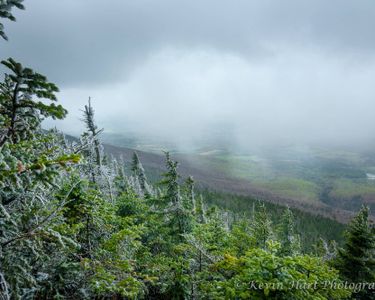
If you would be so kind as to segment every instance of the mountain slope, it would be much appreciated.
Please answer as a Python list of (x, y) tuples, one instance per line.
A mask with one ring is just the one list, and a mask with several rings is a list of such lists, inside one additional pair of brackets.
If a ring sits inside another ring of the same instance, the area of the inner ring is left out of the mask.
[[(287, 205), (294, 208), (317, 215), (331, 218), (345, 224), (354, 216), (353, 212), (347, 210), (335, 208), (321, 202), (305, 202), (297, 201), (290, 197), (281, 196), (265, 188), (260, 188), (252, 184), (248, 180), (231, 177), (223, 172), (216, 172), (210, 168), (204, 168), (203, 161), (193, 160), (191, 156), (177, 153), (173, 155), (174, 159), (180, 162), (179, 169), (180, 174), (184, 177), (192, 175), (195, 179), (199, 188), (205, 188), (222, 192), (234, 193), (239, 195), (250, 196), (264, 201), (286, 206)], [(152, 153), (136, 150), (145, 168), (149, 175), (153, 180), (157, 180), (159, 174), (164, 171), (164, 156)], [(118, 158), (123, 157), (125, 162), (129, 162), (134, 151), (133, 149), (104, 144), (104, 148), (106, 153)]]

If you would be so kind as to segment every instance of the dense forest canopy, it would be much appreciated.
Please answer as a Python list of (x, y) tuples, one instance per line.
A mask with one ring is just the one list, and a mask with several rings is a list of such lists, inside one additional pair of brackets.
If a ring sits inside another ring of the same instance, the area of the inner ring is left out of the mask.
[[(193, 177), (181, 178), (178, 171), (178, 164), (169, 153), (165, 152), (165, 171), (160, 182), (154, 183), (148, 179), (140, 158), (136, 152), (130, 162), (105, 155), (100, 136), (102, 130), (95, 120), (95, 111), (90, 101), (82, 110), (85, 129), (79, 140), (70, 141), (58, 130), (45, 131), (40, 125), (45, 118), (63, 119), (68, 112), (57, 101), (58, 88), (45, 77), (9, 57), (1, 62), (6, 70), (0, 89), (0, 299), (275, 299), (374, 299), (375, 264), (374, 255), (375, 244), (374, 229), (370, 223), (368, 208), (364, 206), (346, 229), (346, 235), (340, 246), (324, 239), (318, 240), (313, 247), (306, 247), (310, 232), (302, 225), (296, 231), (296, 220), (292, 210), (286, 208), (276, 221), (271, 216), (274, 209), (261, 202), (254, 202), (246, 215), (241, 205), (230, 212), (222, 205), (213, 205), (220, 194), (196, 191)], [(13, 20), (12, 8), (23, 8), (20, 0), (0, 0), (0, 17)], [(0, 35), (5, 38), (4, 26), (0, 23)]]

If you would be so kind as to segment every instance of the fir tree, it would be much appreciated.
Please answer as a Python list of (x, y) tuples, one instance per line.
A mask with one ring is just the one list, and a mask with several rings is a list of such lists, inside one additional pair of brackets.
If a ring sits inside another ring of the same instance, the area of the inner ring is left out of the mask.
[(140, 163), (139, 157), (136, 151), (134, 151), (132, 156), (131, 169), (132, 172), (134, 176), (138, 176), (139, 171), (139, 167)]
[(335, 241), (330, 241), (328, 242), (322, 238), (320, 238), (316, 244), (315, 244), (313, 249), (315, 254), (320, 257), (325, 261), (330, 261), (336, 257), (337, 253), (337, 245)]
[(11, 74), (5, 74), (5, 78), (4, 82), (0, 84), (0, 110), (2, 118), (0, 120), (1, 129), (0, 134), (0, 148), (8, 139), (15, 143), (21, 140), (25, 140), (30, 139), (35, 130), (39, 129), (43, 117), (51, 117), (54, 119), (63, 119), (68, 112), (60, 105), (56, 105), (53, 103), (48, 105), (41, 101), (35, 101), (34, 96), (38, 99), (47, 99), (51, 101), (57, 101), (55, 93), (59, 91), (56, 85), (47, 81), (47, 77), (35, 72), (29, 68), (25, 68), (10, 57), (8, 60), (0, 62), (12, 72)]
[(139, 181), (140, 186), (143, 193), (143, 194), (148, 195), (149, 191), (147, 182), (147, 178), (145, 172), (145, 171), (137, 153), (138, 152), (133, 152), (131, 168), (134, 178), (135, 176)]
[(206, 214), (203, 199), (202, 195), (200, 195), (196, 201), (196, 203), (194, 213), (195, 218), (197, 221), (197, 222), (202, 224), (206, 223)]
[(163, 205), (166, 209), (166, 211), (169, 215), (169, 222), (171, 227), (177, 235), (181, 237), (181, 235), (187, 233), (191, 228), (191, 218), (190, 211), (186, 210), (184, 207), (180, 191), (180, 187), (178, 181), (180, 177), (177, 171), (178, 163), (172, 160), (170, 156), (169, 152), (165, 152), (167, 172), (163, 174), (164, 178), (161, 183), (165, 186), (166, 190), (164, 197)]
[(280, 244), (281, 242), (281, 247), (279, 251), (280, 255), (287, 256), (292, 256), (297, 254), (300, 250), (300, 241), (299, 237), (295, 232), (294, 216), (290, 209), (289, 210), (289, 206), (285, 211), (282, 217), (281, 222), (278, 229), (279, 238)]
[(170, 203), (174, 205), (181, 205), (181, 200), (180, 189), (178, 181), (180, 177), (180, 176), (177, 171), (178, 163), (178, 162), (173, 161), (170, 156), (169, 152), (165, 152), (166, 160), (166, 164), (167, 172), (163, 174), (164, 178), (162, 182), (162, 184), (166, 186), (166, 193), (165, 198), (167, 201), (167, 203)]
[(246, 218), (242, 218), (234, 223), (230, 232), (231, 247), (234, 251), (231, 251), (237, 255), (244, 255), (249, 249), (254, 248), (255, 244), (255, 243), (254, 239), (250, 233), (251, 233), (251, 225), (248, 219)]
[(88, 105), (85, 105), (83, 112), (83, 120), (86, 126), (87, 131), (83, 135), (83, 139), (86, 144), (86, 149), (85, 154), (88, 161), (87, 168), (91, 176), (91, 181), (95, 184), (97, 184), (99, 189), (105, 194), (109, 196), (112, 203), (114, 202), (114, 189), (113, 184), (115, 180), (117, 170), (111, 167), (106, 156), (104, 156), (103, 151), (103, 147), (100, 140), (99, 136), (103, 129), (99, 130), (96, 124), (95, 119), (95, 112), (91, 104), (91, 98), (89, 98)]
[(124, 192), (129, 192), (129, 188), (127, 178), (125, 174), (125, 165), (123, 157), (120, 157), (120, 161), (113, 159), (113, 163), (112, 166), (116, 174), (115, 178), (114, 179), (115, 188), (117, 191), (117, 196), (121, 195)]
[(195, 182), (192, 176), (189, 176), (186, 181), (185, 183), (186, 185), (186, 195), (185, 208), (191, 210), (191, 211), (195, 211), (195, 192), (194, 190), (195, 186)]
[(269, 218), (265, 207), (263, 203), (261, 203), (255, 212), (254, 214), (254, 218), (252, 221), (252, 231), (253, 237), (255, 240), (257, 246), (261, 248), (265, 249), (267, 245), (267, 241), (271, 240), (272, 234), (272, 224)]
[[(375, 281), (375, 233), (374, 228), (370, 226), (369, 219), (369, 209), (367, 206), (363, 206), (356, 217), (351, 222), (346, 233), (346, 241), (344, 247), (338, 250), (338, 255), (336, 265), (345, 279), (355, 283), (370, 283)], [(371, 290), (364, 290), (356, 295), (357, 299), (374, 299), (374, 295)]]
[(101, 167), (102, 165), (102, 159), (103, 161), (101, 145), (98, 135), (104, 130), (102, 129), (98, 130), (98, 128), (95, 122), (94, 115), (95, 111), (91, 105), (91, 98), (89, 98), (88, 105), (85, 105), (85, 108), (83, 112), (84, 116), (83, 120), (86, 126), (88, 132), (93, 141), (95, 154), (95, 161), (97, 165), (97, 166)]

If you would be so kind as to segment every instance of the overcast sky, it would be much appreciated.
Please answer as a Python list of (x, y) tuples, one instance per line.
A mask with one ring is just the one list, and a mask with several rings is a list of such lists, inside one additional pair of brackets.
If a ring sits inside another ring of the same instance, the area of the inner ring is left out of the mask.
[(17, 23), (5, 22), (9, 42), (1, 42), (0, 48), (1, 58), (12, 57), (42, 73), (61, 87), (60, 102), (70, 111), (66, 122), (57, 122), (58, 127), (69, 133), (77, 133), (81, 130), (79, 110), (91, 95), (97, 114), (97, 120), (109, 132), (136, 131), (179, 141), (193, 140), (214, 127), (229, 131), (240, 144), (284, 141), (294, 143), (336, 142), (341, 143), (374, 142), (375, 138), (375, 2), (371, 0), (308, 0), (256, 0), (105, 0), (25, 0), (26, 11), (17, 11)]

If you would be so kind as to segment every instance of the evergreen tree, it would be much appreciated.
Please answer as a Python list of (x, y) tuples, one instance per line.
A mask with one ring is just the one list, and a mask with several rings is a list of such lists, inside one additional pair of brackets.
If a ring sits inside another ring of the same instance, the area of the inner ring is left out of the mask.
[(265, 249), (267, 245), (267, 241), (271, 240), (272, 234), (272, 226), (271, 228), (272, 223), (269, 218), (265, 207), (263, 203), (258, 206), (258, 207), (254, 214), (254, 218), (252, 221), (252, 234), (256, 244), (259, 248), (261, 248)]
[[(369, 219), (369, 209), (367, 206), (363, 206), (356, 217), (351, 222), (346, 233), (346, 241), (344, 247), (338, 250), (338, 255), (336, 265), (344, 279), (354, 283), (373, 283), (375, 280), (375, 233), (374, 228), (370, 226)], [(358, 299), (374, 299), (373, 291), (369, 290), (364, 290), (359, 293), (353, 295)]]
[(149, 194), (149, 190), (146, 176), (145, 171), (137, 153), (138, 152), (133, 152), (131, 168), (131, 170), (133, 174), (133, 176), (139, 180), (140, 187), (143, 193), (143, 194), (147, 196)]
[(285, 211), (282, 217), (281, 222), (278, 229), (279, 238), (280, 244), (281, 242), (281, 247), (279, 251), (280, 255), (287, 256), (292, 256), (297, 254), (300, 250), (300, 241), (299, 237), (295, 232), (294, 225), (295, 227), (293, 214), (288, 207)]
[(113, 167), (116, 174), (115, 178), (114, 179), (115, 188), (117, 191), (117, 196), (121, 195), (124, 192), (129, 192), (128, 180), (125, 174), (125, 165), (123, 157), (120, 157), (120, 161), (113, 159)]
[(195, 182), (192, 176), (189, 176), (186, 181), (185, 183), (186, 187), (186, 195), (185, 208), (191, 210), (191, 211), (195, 211), (195, 193), (194, 189), (195, 185)]
[[(0, 18), (4, 18), (12, 21), (16, 21), (16, 19), (12, 13), (11, 11), (13, 7), (23, 10), (24, 8), (23, 3), (22, 5), (23, 0), (0, 0)], [(4, 27), (2, 23), (0, 23), (0, 35), (3, 39), (7, 40), (8, 38), (4, 31)]]
[(38, 298), (38, 296), (48, 283), (53, 284), (53, 288), (49, 285), (50, 295), (53, 295), (60, 286), (55, 279), (55, 274), (59, 272), (62, 277), (63, 262), (67, 269), (63, 287), (69, 287), (72, 282), (69, 278), (72, 274), (76, 275), (77, 267), (71, 265), (67, 258), (68, 253), (76, 251), (77, 244), (65, 230), (64, 219), (62, 211), (70, 194), (71, 186), (59, 200), (57, 196), (65, 179), (64, 173), (79, 160), (79, 156), (72, 154), (60, 143), (61, 139), (55, 132), (33, 133), (27, 140), (22, 141), (7, 139), (0, 149), (0, 275), (0, 295), (4, 294), (5, 299)]
[(114, 203), (114, 190), (113, 183), (115, 180), (117, 170), (111, 167), (108, 159), (104, 156), (103, 151), (103, 147), (100, 140), (99, 136), (103, 129), (99, 130), (94, 118), (95, 112), (91, 104), (91, 99), (89, 98), (88, 106), (86, 104), (83, 113), (83, 120), (86, 126), (87, 131), (83, 135), (83, 139), (86, 144), (86, 151), (84, 152), (88, 161), (87, 168), (91, 176), (91, 181), (95, 184), (97, 184), (100, 190), (105, 194), (109, 196), (111, 202)]
[(87, 131), (92, 140), (94, 148), (95, 154), (95, 161), (97, 166), (101, 167), (102, 165), (103, 158), (100, 140), (99, 141), (98, 135), (104, 130), (102, 129), (98, 130), (98, 128), (95, 122), (94, 115), (95, 111), (91, 105), (91, 98), (89, 98), (88, 105), (85, 105), (85, 107), (83, 113), (84, 118), (83, 119), (87, 129)]
[(139, 172), (139, 168), (140, 162), (139, 157), (136, 151), (134, 151), (132, 156), (131, 169), (132, 172), (134, 176), (138, 176)]
[(207, 236), (205, 236), (207, 249), (213, 256), (217, 256), (221, 254), (230, 246), (228, 237), (229, 237), (228, 231), (225, 225), (225, 221), (221, 212), (219, 208), (214, 206), (210, 208), (207, 212), (207, 220), (206, 224), (203, 224), (203, 227), (206, 228)]
[(251, 234), (251, 225), (248, 219), (246, 218), (242, 218), (234, 223), (230, 232), (230, 237), (231, 241), (230, 243), (233, 250), (230, 252), (240, 256), (245, 254), (248, 250), (254, 248), (255, 246), (255, 241)]
[(315, 245), (313, 250), (316, 255), (322, 258), (322, 260), (326, 261), (330, 261), (336, 257), (337, 253), (337, 245), (335, 241), (330, 241), (328, 242), (322, 238), (321, 237)]
[(163, 199), (165, 210), (169, 216), (169, 223), (172, 229), (176, 235), (180, 237), (191, 229), (191, 212), (184, 207), (183, 202), (180, 191), (180, 187), (178, 181), (180, 177), (177, 171), (178, 163), (172, 160), (170, 156), (169, 152), (165, 152), (167, 172), (163, 174), (164, 178), (160, 184), (164, 185), (166, 190)]
[(166, 160), (166, 166), (167, 170), (168, 171), (163, 174), (164, 180), (163, 178), (162, 183), (166, 188), (166, 193), (164, 197), (166, 201), (166, 203), (174, 205), (177, 205), (181, 206), (181, 200), (180, 189), (178, 181), (179, 180), (180, 176), (177, 171), (178, 163), (178, 162), (173, 161), (170, 156), (169, 152), (165, 152)]
[(56, 105), (53, 103), (48, 105), (41, 101), (37, 101), (32, 98), (43, 99), (53, 101), (57, 100), (55, 93), (59, 91), (55, 84), (48, 82), (46, 77), (36, 72), (29, 68), (25, 68), (11, 58), (10, 59), (0, 62), (12, 72), (11, 74), (5, 74), (5, 78), (4, 82), (0, 84), (0, 110), (1, 114), (0, 123), (1, 127), (0, 136), (0, 148), (8, 139), (15, 143), (22, 140), (28, 140), (39, 127), (44, 117), (51, 117), (54, 119), (63, 119), (68, 112), (60, 105)]
[(196, 201), (196, 203), (194, 213), (195, 219), (196, 219), (198, 223), (202, 224), (206, 223), (206, 214), (203, 199), (202, 195), (200, 195)]
[[(337, 277), (337, 271), (318, 258), (306, 255), (301, 255), (290, 257), (277, 256), (277, 251), (278, 243), (269, 242), (268, 250), (254, 248), (246, 252), (244, 255), (237, 257), (227, 253), (223, 255), (223, 258), (215, 264), (215, 269), (222, 277), (222, 279), (210, 280), (206, 280), (202, 285), (205, 291), (204, 295), (209, 299), (252, 299), (256, 300), (271, 299), (299, 299), (350, 299), (350, 290), (343, 288), (343, 282)], [(334, 282), (338, 286), (333, 288), (324, 286), (328, 282)], [(300, 287), (292, 287), (297, 283), (301, 283)], [(215, 278), (213, 273), (211, 277)]]

